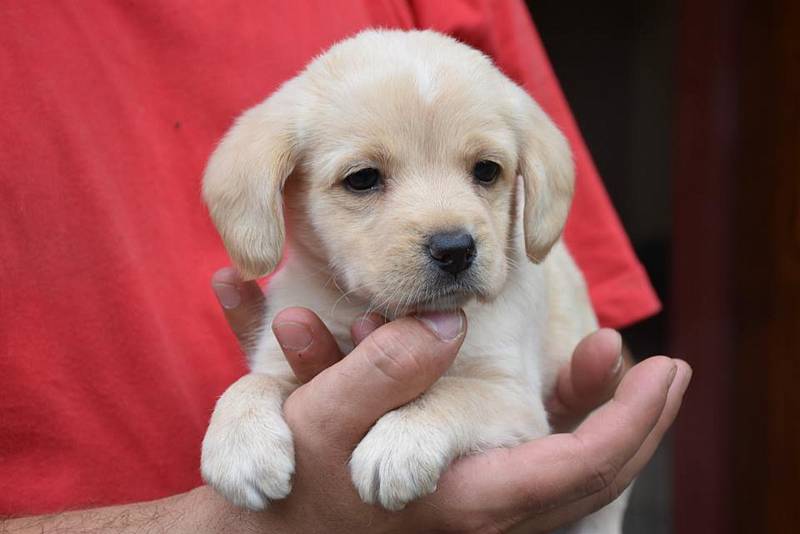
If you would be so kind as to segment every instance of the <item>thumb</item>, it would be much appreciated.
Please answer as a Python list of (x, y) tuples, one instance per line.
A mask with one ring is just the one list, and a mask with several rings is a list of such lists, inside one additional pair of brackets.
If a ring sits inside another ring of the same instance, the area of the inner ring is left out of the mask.
[(338, 445), (349, 449), (359, 441), (376, 420), (388, 412), (416, 398), (432, 385), (451, 365), (463, 341), (466, 328), (466, 318), (460, 310), (456, 312), (437, 312), (402, 318), (382, 326), (370, 334), (345, 358), (316, 376), (312, 381), (298, 389), (286, 402), (284, 409), (289, 424), (296, 431), (304, 427), (312, 429)]

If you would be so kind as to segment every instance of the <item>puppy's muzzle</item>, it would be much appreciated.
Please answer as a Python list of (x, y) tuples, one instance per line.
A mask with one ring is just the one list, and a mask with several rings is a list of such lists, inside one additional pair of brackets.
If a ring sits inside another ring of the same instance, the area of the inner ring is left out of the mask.
[(476, 247), (472, 235), (463, 231), (437, 233), (428, 240), (428, 254), (438, 268), (454, 276), (470, 268), (476, 255)]

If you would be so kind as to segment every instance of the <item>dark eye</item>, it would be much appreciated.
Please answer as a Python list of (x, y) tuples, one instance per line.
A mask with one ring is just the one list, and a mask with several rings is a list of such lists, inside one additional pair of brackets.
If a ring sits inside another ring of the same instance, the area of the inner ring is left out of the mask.
[(357, 192), (364, 192), (375, 188), (380, 184), (381, 174), (379, 170), (374, 168), (365, 168), (348, 175), (344, 180), (345, 185), (351, 190)]
[(500, 173), (501, 169), (497, 163), (486, 160), (482, 160), (475, 164), (473, 171), (473, 176), (480, 182), (484, 184), (489, 184), (493, 183)]

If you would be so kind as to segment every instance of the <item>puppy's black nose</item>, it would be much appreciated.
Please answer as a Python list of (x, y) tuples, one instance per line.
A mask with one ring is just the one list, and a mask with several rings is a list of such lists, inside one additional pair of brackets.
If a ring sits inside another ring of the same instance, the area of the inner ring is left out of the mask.
[(429, 254), (439, 268), (451, 274), (455, 275), (469, 268), (471, 265), (475, 256), (475, 247), (474, 238), (468, 233), (459, 231), (455, 232), (440, 233), (433, 235), (428, 242)]

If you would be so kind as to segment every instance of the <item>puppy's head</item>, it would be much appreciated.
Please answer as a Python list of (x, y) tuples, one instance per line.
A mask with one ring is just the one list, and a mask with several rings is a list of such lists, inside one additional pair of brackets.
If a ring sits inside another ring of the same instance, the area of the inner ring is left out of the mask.
[[(395, 316), (413, 310), (455, 308), (473, 297), (490, 299), (500, 291), (522, 247), (531, 261), (541, 262), (560, 235), (567, 215), (573, 189), (573, 169), (568, 145), (556, 127), (526, 93), (498, 71), (484, 55), (450, 38), (431, 32), (368, 31), (335, 46), (261, 104), (244, 113), (222, 141), (209, 162), (204, 179), (204, 197), (231, 256), (243, 275), (251, 279), (272, 271), (280, 259), (284, 238), (284, 202), (292, 240), (298, 248), (328, 264), (340, 288)], [(517, 177), (521, 175), (525, 193), (523, 228), (515, 228)]]

